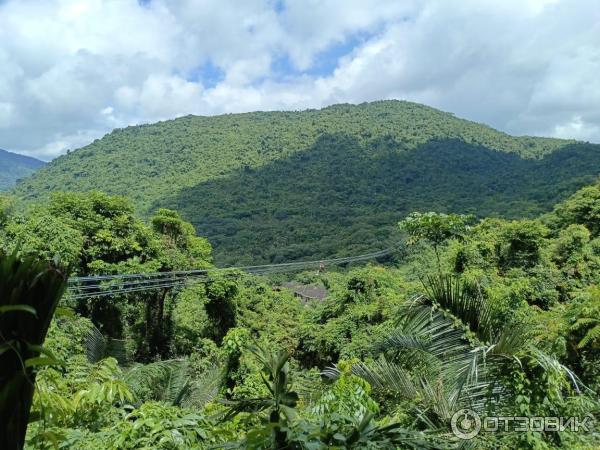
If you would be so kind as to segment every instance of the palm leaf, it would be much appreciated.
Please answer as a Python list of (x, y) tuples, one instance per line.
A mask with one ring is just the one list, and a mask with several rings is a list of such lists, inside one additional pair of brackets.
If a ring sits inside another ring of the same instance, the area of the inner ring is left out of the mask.
[(124, 375), (124, 379), (138, 400), (142, 401), (153, 400), (163, 401), (176, 406), (193, 407), (200, 407), (211, 401), (217, 396), (223, 381), (223, 369), (214, 366), (196, 379), (190, 376), (189, 363), (182, 359), (175, 359), (156, 362), (144, 365), (137, 365), (128, 370)]
[(370, 363), (360, 363), (353, 366), (352, 369), (353, 374), (361, 377), (367, 381), (372, 387), (384, 390), (386, 389), (401, 393), (404, 397), (413, 399), (417, 397), (419, 392), (418, 385), (408, 371), (396, 364), (382, 357), (378, 360)]
[(214, 400), (217, 397), (222, 386), (225, 374), (223, 368), (217, 367), (213, 367), (204, 372), (200, 378), (194, 380), (189, 383), (189, 388), (187, 391), (187, 395), (181, 400), (180, 404), (182, 407), (195, 408), (199, 408)]
[(460, 320), (482, 341), (487, 342), (493, 339), (499, 330), (499, 324), (496, 319), (492, 307), (484, 298), (478, 285), (464, 281), (459, 276), (447, 275), (428, 276), (423, 283), (427, 296), (427, 300), (448, 312)]

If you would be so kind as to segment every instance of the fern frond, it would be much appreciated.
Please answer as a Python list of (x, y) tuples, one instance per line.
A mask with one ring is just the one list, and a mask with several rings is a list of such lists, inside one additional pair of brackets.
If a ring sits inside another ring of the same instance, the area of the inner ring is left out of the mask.
[(586, 335), (582, 338), (578, 345), (578, 348), (582, 348), (595, 341), (600, 340), (600, 325), (598, 325), (593, 328), (587, 331)]

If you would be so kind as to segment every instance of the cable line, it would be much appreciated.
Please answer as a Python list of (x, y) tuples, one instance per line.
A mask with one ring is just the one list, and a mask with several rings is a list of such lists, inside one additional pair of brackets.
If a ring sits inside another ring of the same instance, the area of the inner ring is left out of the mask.
[(378, 251), (352, 256), (317, 260), (288, 262), (284, 263), (249, 266), (201, 269), (182, 271), (104, 275), (69, 278), (67, 291), (73, 299), (79, 299), (122, 294), (136, 292), (170, 288), (183, 285), (192, 281), (196, 282), (208, 280), (211, 275), (222, 274), (229, 277), (238, 277), (241, 272), (257, 275), (263, 275), (296, 271), (316, 266), (321, 267), (325, 265), (338, 265), (372, 259), (388, 255), (398, 250), (403, 243), (399, 242), (391, 247)]

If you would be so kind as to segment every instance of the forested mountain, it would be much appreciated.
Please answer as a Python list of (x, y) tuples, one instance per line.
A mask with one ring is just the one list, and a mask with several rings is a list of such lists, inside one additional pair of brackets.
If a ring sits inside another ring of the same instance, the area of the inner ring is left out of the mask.
[(17, 186), (16, 193), (25, 199), (37, 199), (55, 190), (86, 191), (94, 189), (129, 196), (144, 217), (161, 207), (176, 209), (214, 244), (216, 264), (274, 261), (353, 253), (383, 246), (394, 238), (394, 223), (413, 210), (471, 213), (481, 216), (529, 217), (542, 213), (586, 183), (592, 182), (600, 171), (600, 145), (546, 138), (514, 137), (423, 105), (398, 101), (383, 101), (358, 105), (337, 105), (318, 110), (295, 112), (261, 112), (205, 117), (188, 116), (165, 122), (119, 129), (81, 149), (58, 158)]
[(42, 167), (45, 163), (37, 159), (17, 154), (0, 149), (0, 191), (8, 190), (14, 186), (18, 179), (25, 177), (29, 175), (38, 168)]

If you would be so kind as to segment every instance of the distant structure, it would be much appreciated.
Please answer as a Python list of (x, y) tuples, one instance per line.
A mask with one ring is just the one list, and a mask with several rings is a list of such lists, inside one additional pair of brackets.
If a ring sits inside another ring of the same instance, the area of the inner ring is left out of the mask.
[(287, 282), (283, 283), (282, 287), (289, 290), (293, 293), (295, 297), (300, 298), (303, 303), (314, 300), (322, 301), (327, 297), (328, 293), (327, 289), (323, 286), (319, 285), (304, 285), (300, 283), (294, 282)]

